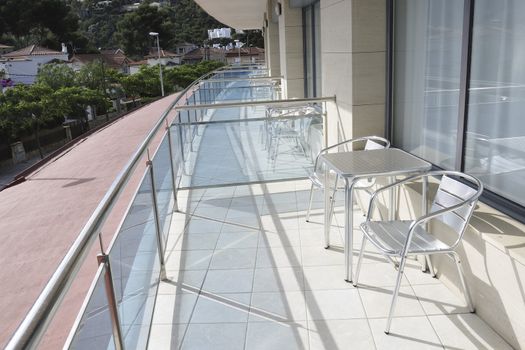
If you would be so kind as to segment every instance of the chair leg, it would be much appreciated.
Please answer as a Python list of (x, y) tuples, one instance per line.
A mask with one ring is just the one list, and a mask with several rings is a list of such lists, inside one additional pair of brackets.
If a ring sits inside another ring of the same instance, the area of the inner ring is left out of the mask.
[(314, 184), (312, 183), (311, 185), (309, 197), (309, 203), (306, 215), (306, 222), (309, 222), (310, 217), (311, 205), (312, 207), (313, 198)]
[[(340, 176), (336, 175), (334, 186), (331, 197), (330, 207), (329, 214), (329, 226), (331, 227), (333, 215), (334, 215), (335, 207), (335, 199), (339, 177)], [(329, 185), (330, 184), (325, 184), (325, 186)]]
[(474, 308), (469, 290), (465, 280), (464, 273), (459, 256), (456, 252), (452, 252), (453, 257), (457, 267), (458, 273), (460, 278), (460, 282), (462, 286), (466, 302), (470, 312), (473, 313), (475, 312), (475, 308)]
[(431, 260), (429, 255), (426, 255), (425, 257), (428, 267), (429, 272), (432, 277), (435, 278), (436, 278), (436, 274)]
[(357, 265), (354, 278), (353, 280), (353, 284), (356, 288), (357, 287), (360, 271), (365, 248), (367, 240), (367, 239), (366, 235), (363, 235), (361, 248), (360, 251)]
[(388, 334), (390, 333), (390, 329), (393, 315), (394, 315), (397, 299), (398, 296), (401, 283), (404, 272), (404, 268), (406, 261), (406, 256), (402, 256), (399, 266), (398, 277), (397, 275), (396, 285), (392, 296), (392, 300), (386, 326), (385, 333)]

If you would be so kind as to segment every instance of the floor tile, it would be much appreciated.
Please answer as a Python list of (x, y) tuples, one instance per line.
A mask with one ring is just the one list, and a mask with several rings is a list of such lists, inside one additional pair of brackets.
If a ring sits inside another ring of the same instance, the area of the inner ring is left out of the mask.
[(267, 268), (255, 269), (255, 273), (253, 287), (253, 292), (291, 291), (297, 291), (304, 290), (304, 276), (300, 267), (285, 267), (283, 268)]
[[(319, 227), (304, 229), (300, 228), (300, 243), (302, 247), (324, 247), (324, 230), (322, 225), (316, 225)], [(334, 246), (342, 247), (342, 240), (338, 234), (332, 234), (331, 237), (331, 245)]]
[(279, 247), (300, 246), (300, 235), (298, 230), (289, 230), (275, 232), (269, 231), (263, 231), (259, 237), (259, 247)]
[(209, 270), (204, 281), (203, 290), (212, 293), (244, 293), (251, 292), (252, 288), (254, 271), (251, 269), (234, 269), (230, 270)]
[(241, 293), (217, 294), (207, 292), (199, 295), (190, 323), (239, 323), (247, 321), (250, 307), (251, 293)]
[(301, 266), (301, 251), (300, 247), (265, 247), (263, 248), (259, 248), (257, 252), (257, 260), (256, 264), (257, 268), (282, 267), (294, 267)]
[(181, 349), (188, 350), (200, 350), (204, 349), (223, 350), (242, 350), (244, 347), (247, 323), (219, 323), (217, 324), (189, 324)]
[(160, 281), (158, 292), (158, 294), (169, 294), (173, 295), (186, 292), (191, 292), (198, 293), (200, 290), (204, 281), (207, 271), (205, 270), (167, 270), (167, 281)]
[(185, 234), (180, 237), (176, 242), (169, 242), (166, 246), (166, 250), (210, 250), (215, 249), (219, 237), (219, 233), (194, 233), (192, 234)]
[(222, 221), (213, 220), (209, 219), (194, 217), (187, 225), (185, 231), (188, 233), (220, 233), (222, 226)]
[(270, 321), (277, 322), (286, 322), (306, 320), (306, 303), (303, 291), (298, 291), (294, 292), (275, 292), (253, 293), (252, 296), (249, 322), (266, 322)]
[(152, 324), (151, 330), (148, 342), (148, 349), (152, 350), (163, 349), (178, 349), (182, 343), (183, 338), (185, 333), (188, 326), (187, 324)]
[(259, 239), (259, 231), (242, 231), (240, 232), (222, 232), (218, 240), (217, 244), (216, 249), (247, 248), (257, 248)]
[(305, 278), (305, 290), (322, 290), (345, 289), (354, 289), (353, 285), (345, 280), (344, 277), (345, 270), (344, 265), (333, 265), (329, 266), (311, 266), (303, 267), (303, 270)]
[(366, 319), (355, 319), (353, 320), (324, 320), (308, 321), (309, 333), (310, 350), (344, 350), (348, 349), (357, 350), (367, 350), (374, 349), (375, 347), (370, 329)]
[(430, 285), (416, 285), (412, 286), (414, 291), (425, 311), (429, 315), (460, 313), (469, 313), (469, 311), (465, 301), (461, 297), (456, 295), (443, 284), (432, 284)]
[(309, 349), (308, 342), (308, 332), (306, 323), (266, 322), (259, 322), (257, 323), (249, 323), (246, 338), (246, 350), (266, 350), (270, 349), (289, 350), (298, 350)]
[(398, 317), (393, 319), (389, 335), (385, 334), (386, 318), (370, 319), (369, 321), (376, 346), (378, 350), (403, 349), (410, 350), (429, 349), (444, 349), (430, 322), (425, 316), (419, 317)]
[[(360, 273), (358, 283), (360, 285), (365, 285), (371, 287), (376, 287), (395, 286), (397, 280), (398, 272), (391, 263), (388, 263), (373, 263), (363, 264)], [(408, 280), (403, 275), (402, 281), (402, 285), (409, 285)], [(357, 267), (357, 263), (353, 265), (354, 274)]]
[(194, 308), (197, 301), (198, 295), (194, 293), (183, 293), (175, 295), (158, 294), (156, 301), (156, 311), (153, 316), (153, 324), (183, 324), (189, 322)]
[[(367, 317), (371, 318), (384, 317), (388, 317), (390, 306), (392, 301), (393, 287), (374, 288), (363, 287), (358, 288), (365, 310)], [(395, 317), (402, 316), (424, 316), (425, 312), (421, 306), (410, 286), (401, 286), (396, 303), (396, 307), (394, 315)]]
[(315, 247), (303, 247), (302, 250), (303, 266), (314, 266), (337, 265), (344, 265), (344, 255), (342, 249), (336, 248), (325, 249), (325, 248), (321, 246)]
[(457, 314), (455, 315), (438, 315), (429, 317), (431, 323), (446, 349), (463, 349), (467, 350), (472, 349), (490, 349), (499, 350), (512, 349), (509, 345), (475, 314)]
[(354, 289), (352, 290), (337, 290), (305, 291), (307, 311), (307, 316), (309, 320), (322, 320), (343, 319), (364, 318), (365, 314), (358, 291)]
[(213, 252), (213, 250), (188, 250), (184, 251), (166, 251), (166, 270), (203, 270), (208, 269), (209, 265)]
[(254, 268), (256, 259), (256, 254), (257, 250), (254, 248), (250, 249), (231, 249), (215, 250), (213, 254), (210, 266), (210, 269), (233, 269)]
[(410, 266), (406, 266), (404, 272), (407, 279), (411, 285), (415, 285), (424, 284), (426, 285), (431, 284), (441, 284), (441, 281), (437, 278), (432, 277), (429, 272), (422, 271), (421, 267), (418, 262), (413, 262)]

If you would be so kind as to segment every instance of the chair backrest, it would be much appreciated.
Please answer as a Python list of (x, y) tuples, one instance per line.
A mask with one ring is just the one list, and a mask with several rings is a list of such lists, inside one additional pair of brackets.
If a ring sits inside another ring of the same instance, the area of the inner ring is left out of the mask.
[(381, 144), (372, 139), (367, 139), (364, 149), (365, 150), (371, 150), (382, 149), (387, 148), (388, 144)]
[(458, 243), (462, 236), (475, 208), (479, 195), (482, 191), (482, 187), (477, 188), (473, 188), (447, 175), (443, 175), (438, 189), (433, 201), (431, 208), (431, 213), (440, 210), (454, 206), (468, 200), (464, 205), (453, 211), (444, 214), (436, 218), (454, 230), (458, 235), (458, 239), (454, 245)]

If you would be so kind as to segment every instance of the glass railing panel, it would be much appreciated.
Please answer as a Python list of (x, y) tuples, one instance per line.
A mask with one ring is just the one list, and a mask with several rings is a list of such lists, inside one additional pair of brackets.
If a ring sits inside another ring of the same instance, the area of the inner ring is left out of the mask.
[(76, 350), (105, 349), (110, 350), (114, 349), (114, 342), (112, 332), (112, 325), (106, 292), (105, 277), (104, 279), (105, 268), (101, 267), (97, 275), (98, 277), (94, 286), (93, 291), (87, 303), (86, 307), (75, 334), (70, 344), (69, 349)]
[(174, 206), (173, 187), (173, 182), (171, 168), (169, 145), (169, 139), (165, 136), (158, 149), (152, 161), (154, 171), (156, 196), (160, 228), (166, 242)]
[(160, 271), (152, 194), (151, 177), (146, 173), (110, 252), (109, 256), (112, 269), (113, 279), (124, 343), (126, 348), (145, 348), (149, 332)]
[[(287, 117), (270, 120), (263, 117), (258, 119), (239, 119), (239, 113), (232, 113), (231, 109), (221, 109), (214, 110), (208, 121), (197, 125), (172, 125), (172, 132), (182, 134), (189, 128), (198, 128), (198, 132), (189, 145), (185, 145), (185, 150), (194, 149), (187, 153), (182, 164), (181, 187), (195, 187), (224, 185), (293, 179), (306, 177), (311, 173), (315, 157), (321, 148), (323, 137), (322, 117), (320, 113), (309, 114), (308, 116), (299, 116)], [(261, 115), (265, 116), (265, 107), (252, 107), (256, 112), (260, 109)]]
[(201, 83), (199, 87), (188, 99), (187, 105), (209, 104), (240, 101), (259, 101), (279, 99), (280, 95), (278, 92), (278, 86), (274, 80), (251, 80), (235, 81), (226, 80), (218, 82)]

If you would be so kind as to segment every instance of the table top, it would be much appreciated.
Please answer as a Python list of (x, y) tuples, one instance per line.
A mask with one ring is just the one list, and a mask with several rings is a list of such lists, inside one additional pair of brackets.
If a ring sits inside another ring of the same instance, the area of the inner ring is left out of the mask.
[(385, 149), (345, 152), (331, 153), (321, 155), (320, 159), (332, 170), (343, 177), (360, 177), (386, 175), (392, 175), (421, 172), (430, 170), (431, 164), (402, 150), (394, 148), (387, 148)]

